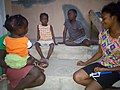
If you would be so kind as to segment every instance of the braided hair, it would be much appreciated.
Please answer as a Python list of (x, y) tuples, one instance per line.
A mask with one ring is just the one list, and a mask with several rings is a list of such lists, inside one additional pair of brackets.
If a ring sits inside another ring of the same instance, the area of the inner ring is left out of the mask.
[(14, 31), (18, 28), (20, 28), (24, 26), (28, 26), (28, 22), (26, 18), (19, 14), (11, 16), (9, 16), (7, 17), (5, 22), (4, 26), (9, 32), (13, 32)]

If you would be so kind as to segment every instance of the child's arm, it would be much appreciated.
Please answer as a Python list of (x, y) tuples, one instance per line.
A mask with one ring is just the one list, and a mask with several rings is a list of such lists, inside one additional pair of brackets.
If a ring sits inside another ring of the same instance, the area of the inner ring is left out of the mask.
[(7, 53), (5, 50), (0, 50), (0, 66), (5, 67), (5, 68), (8, 67), (5, 62), (4, 56), (5, 57)]
[(37, 42), (40, 38), (40, 34), (38, 33), (40, 33), (39, 30), (39, 25), (37, 25)]
[(78, 28), (80, 33), (80, 37), (85, 36), (85, 31), (80, 21), (78, 21), (78, 24), (77, 28)]
[(63, 36), (63, 43), (65, 44), (67, 31), (66, 27), (64, 25)]
[(64, 25), (63, 36), (63, 41), (62, 42), (58, 42), (58, 44), (65, 44), (66, 42), (66, 38), (67, 30), (65, 26)]
[(85, 36), (85, 32), (83, 28), (80, 28), (79, 30), (80, 32), (80, 36), (82, 36), (80, 37)]
[(107, 72), (114, 71), (112, 72), (116, 71), (120, 72), (120, 66), (115, 66), (117, 67), (109, 68), (96, 67), (94, 69), (95, 72)]
[(77, 64), (79, 66), (85, 66), (90, 64), (91, 63), (96, 61), (102, 57), (103, 53), (100, 45), (99, 44), (98, 52), (88, 60), (84, 62), (82, 61), (78, 61)]
[(51, 35), (52, 33), (52, 38), (56, 46), (58, 44), (56, 43), (54, 33), (52, 25), (50, 25)]

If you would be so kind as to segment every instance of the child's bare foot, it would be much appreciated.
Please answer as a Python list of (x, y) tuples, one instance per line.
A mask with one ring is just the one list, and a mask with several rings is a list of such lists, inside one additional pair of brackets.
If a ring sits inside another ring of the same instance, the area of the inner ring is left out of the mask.
[(34, 64), (35, 66), (39, 67), (42, 72), (44, 72), (44, 71), (43, 67), (40, 66), (38, 61), (35, 61)]
[(44, 68), (48, 67), (49, 63), (46, 61), (49, 59), (41, 59), (39, 63), (37, 64), (41, 66), (40, 67)]

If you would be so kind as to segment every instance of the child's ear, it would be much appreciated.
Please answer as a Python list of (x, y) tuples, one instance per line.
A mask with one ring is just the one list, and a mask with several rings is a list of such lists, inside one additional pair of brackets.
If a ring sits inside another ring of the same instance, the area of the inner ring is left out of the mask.
[(77, 14), (75, 14), (75, 17), (77, 17)]
[(113, 14), (112, 19), (113, 21), (117, 21), (118, 19), (118, 17), (114, 15)]

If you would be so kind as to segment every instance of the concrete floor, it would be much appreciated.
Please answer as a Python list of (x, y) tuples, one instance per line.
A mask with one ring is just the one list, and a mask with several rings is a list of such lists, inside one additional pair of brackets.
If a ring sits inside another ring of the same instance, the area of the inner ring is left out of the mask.
[[(85, 47), (85, 46), (72, 47), (63, 45), (58, 45), (57, 47), (56, 45), (53, 53), (49, 61), (49, 67), (45, 69), (46, 79), (45, 83), (41, 86), (35, 88), (27, 89), (25, 90), (84, 90), (84, 86), (79, 85), (74, 82), (72, 76), (75, 71), (81, 68), (83, 67), (81, 67), (76, 65), (76, 63), (78, 60), (82, 60), (84, 61), (88, 59), (94, 54), (98, 51), (97, 50), (98, 46)], [(40, 57), (36, 51), (34, 47), (30, 50), (30, 51), (33, 56), (39, 60), (40, 60)], [(7, 90), (6, 88), (7, 82), (6, 80), (0, 82), (0, 90)], [(47, 54), (48, 48), (46, 47), (42, 47), (42, 49), (45, 55)], [(120, 84), (120, 82), (119, 82), (114, 85), (115, 86), (119, 86)]]

